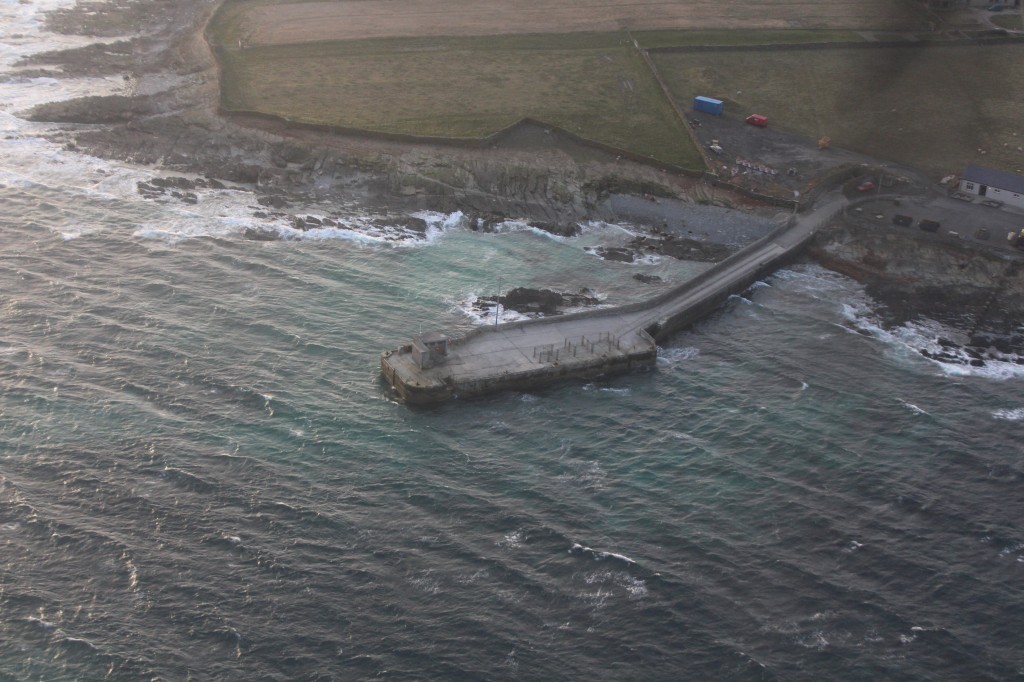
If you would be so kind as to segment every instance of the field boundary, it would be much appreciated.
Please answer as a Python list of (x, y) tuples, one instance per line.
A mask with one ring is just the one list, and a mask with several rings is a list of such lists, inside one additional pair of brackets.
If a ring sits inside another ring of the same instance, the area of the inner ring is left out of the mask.
[(687, 168), (583, 137), (564, 128), (529, 117), (525, 117), (485, 137), (475, 138), (431, 136), (370, 130), (363, 128), (296, 121), (283, 116), (252, 110), (230, 109), (218, 105), (218, 115), (240, 118), (253, 118), (281, 125), (284, 129), (305, 130), (324, 133), (357, 136), (372, 139), (420, 144), (431, 144), (463, 148), (482, 149), (497, 143), (523, 127), (532, 126), (549, 130), (578, 144), (629, 160), (690, 177), (702, 177), (705, 171)]
[(1024, 38), (1013, 36), (1002, 37), (966, 38), (926, 40), (839, 41), (835, 42), (801, 43), (779, 43), (744, 45), (710, 45), (664, 46), (645, 48), (640, 48), (649, 53), (662, 54), (712, 52), (735, 52), (802, 51), (856, 49), (954, 47), (977, 47), (989, 45), (1005, 45), (1009, 44), (1024, 45)]
[(658, 84), (671, 109), (679, 119), (693, 145), (698, 151), (705, 166), (705, 170), (699, 174), (705, 182), (709, 182), (716, 187), (724, 188), (755, 200), (777, 206), (793, 207), (796, 212), (809, 203), (800, 203), (796, 198), (782, 197), (758, 192), (746, 187), (723, 180), (718, 174), (711, 170), (714, 166), (710, 156), (696, 135), (685, 112), (679, 106), (650, 56), (648, 50), (641, 47), (639, 43), (632, 35), (628, 34), (635, 48), (640, 55)]

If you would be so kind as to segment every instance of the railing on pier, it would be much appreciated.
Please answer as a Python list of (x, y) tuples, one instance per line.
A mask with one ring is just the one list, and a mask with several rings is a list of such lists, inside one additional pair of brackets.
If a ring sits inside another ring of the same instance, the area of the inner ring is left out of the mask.
[[(610, 332), (600, 332), (596, 338), (589, 338), (585, 335), (565, 338), (561, 347), (554, 344), (543, 344), (534, 346), (532, 356), (538, 363), (549, 363), (558, 362), (586, 355), (597, 355), (601, 353), (610, 353), (614, 351), (622, 351), (623, 347), (622, 337), (614, 335)], [(656, 341), (642, 329), (637, 331), (638, 336), (645, 342), (653, 346)], [(627, 345), (627, 353), (633, 347)]]

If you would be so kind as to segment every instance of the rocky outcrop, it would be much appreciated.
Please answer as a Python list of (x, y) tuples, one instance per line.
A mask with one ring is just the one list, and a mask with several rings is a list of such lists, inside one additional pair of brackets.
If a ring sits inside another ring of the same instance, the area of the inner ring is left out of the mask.
[(703, 262), (719, 262), (736, 251), (735, 247), (712, 242), (677, 237), (671, 234), (663, 235), (637, 235), (624, 247), (611, 247), (601, 246), (589, 248), (589, 251), (608, 261), (631, 263), (644, 256), (655, 255), (667, 256), (681, 260)]
[(391, 216), (372, 220), (372, 224), (378, 227), (397, 227), (421, 235), (425, 235), (428, 229), (428, 224), (424, 219), (412, 216)]
[[(528, 316), (547, 316), (563, 314), (566, 309), (594, 306), (600, 304), (600, 299), (592, 295), (591, 291), (585, 288), (576, 293), (566, 293), (553, 291), (549, 289), (539, 289), (520, 287), (511, 290), (497, 298), (503, 308)], [(474, 309), (482, 312), (494, 306), (496, 297), (479, 297), (473, 304)]]
[(630, 246), (647, 254), (655, 254), (667, 256), (681, 260), (707, 262), (719, 262), (735, 252), (736, 248), (713, 242), (677, 237), (671, 234), (659, 236), (639, 235), (630, 242)]
[(136, 183), (137, 192), (146, 199), (173, 198), (187, 204), (198, 204), (198, 195), (193, 191), (198, 188), (217, 189), (226, 189), (225, 185), (219, 181), (211, 178), (201, 178), (193, 179), (171, 176), (173, 177), (156, 177), (146, 181), (140, 181)]
[(985, 345), (1000, 344), (1006, 348), (1024, 349), (1024, 342), (1017, 330), (1024, 315), (1024, 255), (993, 247), (986, 249), (970, 246), (951, 238), (881, 226), (841, 222), (818, 234), (809, 251), (810, 255), (827, 267), (852, 277), (865, 284), (869, 294), (884, 305), (887, 322), (897, 324), (922, 316), (949, 323), (967, 331)]
[(41, 104), (32, 108), (25, 116), (28, 120), (42, 122), (102, 124), (126, 123), (140, 118), (158, 113), (159, 109), (152, 98), (140, 96), (130, 97), (118, 95), (94, 96)]

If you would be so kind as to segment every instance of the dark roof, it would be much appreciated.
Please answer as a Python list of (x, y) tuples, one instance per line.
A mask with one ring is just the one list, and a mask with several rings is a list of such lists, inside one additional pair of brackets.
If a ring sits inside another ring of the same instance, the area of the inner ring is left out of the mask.
[(1016, 193), (1024, 194), (1024, 176), (1014, 174), (998, 170), (972, 165), (968, 165), (962, 177), (963, 180)]

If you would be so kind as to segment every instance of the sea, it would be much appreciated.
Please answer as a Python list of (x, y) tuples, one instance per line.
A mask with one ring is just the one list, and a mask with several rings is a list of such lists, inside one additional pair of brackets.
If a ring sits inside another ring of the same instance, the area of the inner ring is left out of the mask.
[[(472, 232), (461, 214), (426, 214), (428, 233), (400, 239), (353, 208), (349, 227), (301, 231), (253, 217), (254, 195), (238, 189), (198, 189), (196, 204), (141, 197), (135, 184), (167, 175), (158, 168), (107, 161), (67, 150), (51, 138), (59, 126), (27, 122), (20, 114), (36, 103), (123, 90), (124, 80), (21, 77), (15, 64), (22, 54), (88, 43), (89, 39), (46, 34), (44, 13), (68, 0), (1, 1), (0, 15), (0, 680), (1003, 680), (1024, 678), (1024, 368), (1011, 357), (979, 367), (922, 356), (964, 331), (926, 319), (890, 327), (859, 283), (807, 261), (777, 272), (662, 346), (650, 371), (415, 410), (396, 403), (379, 379), (379, 354), (430, 328), (458, 333), (494, 321), (494, 312), (473, 312), (472, 299), (513, 285), (593, 291), (607, 304), (638, 300), (654, 290), (631, 275), (659, 275), (668, 287), (708, 266), (654, 258), (633, 264), (604, 262), (587, 248), (626, 240), (635, 227), (592, 222), (579, 238), (555, 238), (513, 221), (495, 235)], [(278, 230), (277, 241), (248, 241), (245, 228)]]

